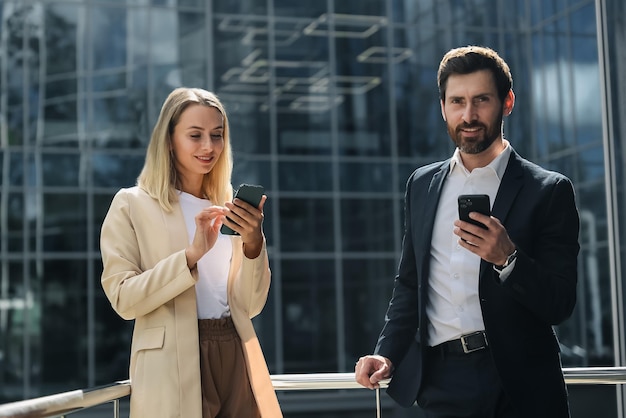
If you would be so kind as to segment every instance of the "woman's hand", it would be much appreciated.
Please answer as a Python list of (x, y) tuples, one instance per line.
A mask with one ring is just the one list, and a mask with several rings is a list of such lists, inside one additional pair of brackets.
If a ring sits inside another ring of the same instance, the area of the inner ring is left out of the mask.
[(263, 208), (268, 196), (263, 194), (258, 209), (243, 200), (236, 198), (231, 202), (225, 203), (226, 209), (224, 215), (231, 219), (223, 219), (223, 223), (238, 233), (242, 238), (244, 254), (247, 258), (252, 259), (257, 257), (260, 253), (263, 245), (264, 237), (262, 228), (264, 217)]
[(225, 211), (224, 207), (212, 206), (201, 210), (195, 217), (196, 230), (192, 242), (185, 252), (190, 270), (196, 266), (198, 260), (215, 245), (222, 224)]

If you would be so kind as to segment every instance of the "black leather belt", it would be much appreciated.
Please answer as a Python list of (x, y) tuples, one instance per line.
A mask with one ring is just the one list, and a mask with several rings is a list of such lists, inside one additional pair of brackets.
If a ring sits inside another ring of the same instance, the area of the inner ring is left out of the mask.
[(488, 348), (488, 343), (486, 335), (484, 331), (478, 331), (473, 333), (462, 335), (459, 339), (447, 341), (436, 346), (430, 347), (431, 350), (445, 354), (467, 354)]

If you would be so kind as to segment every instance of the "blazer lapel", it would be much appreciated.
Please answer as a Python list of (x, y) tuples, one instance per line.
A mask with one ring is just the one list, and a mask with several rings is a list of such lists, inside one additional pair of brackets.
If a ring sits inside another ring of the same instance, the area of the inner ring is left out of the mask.
[(430, 249), (430, 244), (432, 239), (432, 235), (436, 211), (444, 182), (449, 172), (450, 160), (446, 160), (441, 166), (439, 170), (435, 173), (431, 179), (428, 190), (426, 201), (428, 202), (425, 208), (423, 223), (428, 226), (427, 233), (422, 234), (422, 238), (424, 243), (423, 248), (427, 248)]
[(521, 158), (514, 150), (511, 154), (493, 205), (492, 208), (492, 215), (498, 219), (503, 225), (505, 223), (516, 196), (523, 185), (523, 171), (521, 165)]
[[(506, 225), (508, 215), (512, 207), (513, 203), (523, 184), (523, 171), (521, 165), (521, 157), (514, 151), (512, 151), (505, 171), (498, 190), (492, 209), (492, 216), (500, 220), (503, 225)], [(491, 266), (482, 259), (480, 269), (480, 276), (482, 277), (484, 272)]]
[(169, 235), (169, 239), (170, 253), (176, 252), (187, 247), (190, 242), (185, 221), (180, 204), (176, 203), (172, 205), (172, 211), (168, 213), (161, 209), (164, 223)]

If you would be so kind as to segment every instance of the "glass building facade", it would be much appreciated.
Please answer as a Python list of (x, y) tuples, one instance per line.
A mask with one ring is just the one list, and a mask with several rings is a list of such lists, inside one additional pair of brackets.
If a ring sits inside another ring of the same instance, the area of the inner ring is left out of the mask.
[[(545, 167), (564, 173), (574, 181), (581, 218), (578, 303), (573, 317), (557, 328), (565, 367), (625, 365), (624, 313), (625, 255), (620, 242), (626, 240), (625, 152), (626, 108), (621, 102), (626, 53), (619, 47), (626, 37), (625, 8), (621, 0), (91, 0), (0, 0), (0, 375), (0, 403), (126, 379), (132, 325), (114, 314), (100, 287), (99, 227), (117, 189), (132, 186), (143, 164), (146, 145), (163, 100), (177, 86), (201, 87), (217, 92), (229, 114), (235, 163), (233, 183), (263, 183), (269, 198), (265, 208), (265, 226), (273, 278), (268, 304), (255, 322), (271, 373), (351, 372), (356, 359), (373, 350), (390, 296), (403, 233), (403, 195), (406, 178), (417, 166), (450, 157), (453, 148), (441, 117), (436, 82), (437, 65), (447, 49), (468, 44), (488, 45), (499, 51), (511, 66), (517, 100), (513, 114), (505, 120), (505, 134), (519, 154)], [(288, 416), (361, 416), (373, 408), (368, 391), (322, 394), (279, 394)], [(623, 415), (622, 392), (612, 388), (572, 388), (574, 412), (583, 415), (585, 396), (596, 397), (595, 417)], [(598, 412), (598, 395), (608, 400)]]

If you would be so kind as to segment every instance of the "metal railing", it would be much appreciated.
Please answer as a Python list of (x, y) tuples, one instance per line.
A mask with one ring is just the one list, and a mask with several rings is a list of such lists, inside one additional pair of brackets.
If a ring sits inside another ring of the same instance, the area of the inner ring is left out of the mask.
[[(123, 380), (108, 385), (90, 389), (71, 391), (43, 397), (0, 405), (0, 418), (36, 418), (59, 417), (110, 402), (113, 402), (113, 417), (119, 418), (119, 400), (131, 394), (130, 380)], [(300, 390), (305, 391), (347, 389), (365, 389), (354, 381), (354, 373), (321, 373), (319, 374), (283, 374), (270, 376), (274, 387), (276, 391), (291, 391)], [(626, 367), (589, 367), (585, 368), (563, 368), (566, 384), (585, 384), (589, 385), (608, 384), (626, 384)], [(376, 390), (376, 398), (377, 410), (380, 414), (380, 403), (379, 390)], [(381, 388), (386, 388), (389, 381), (385, 380), (380, 383)]]

